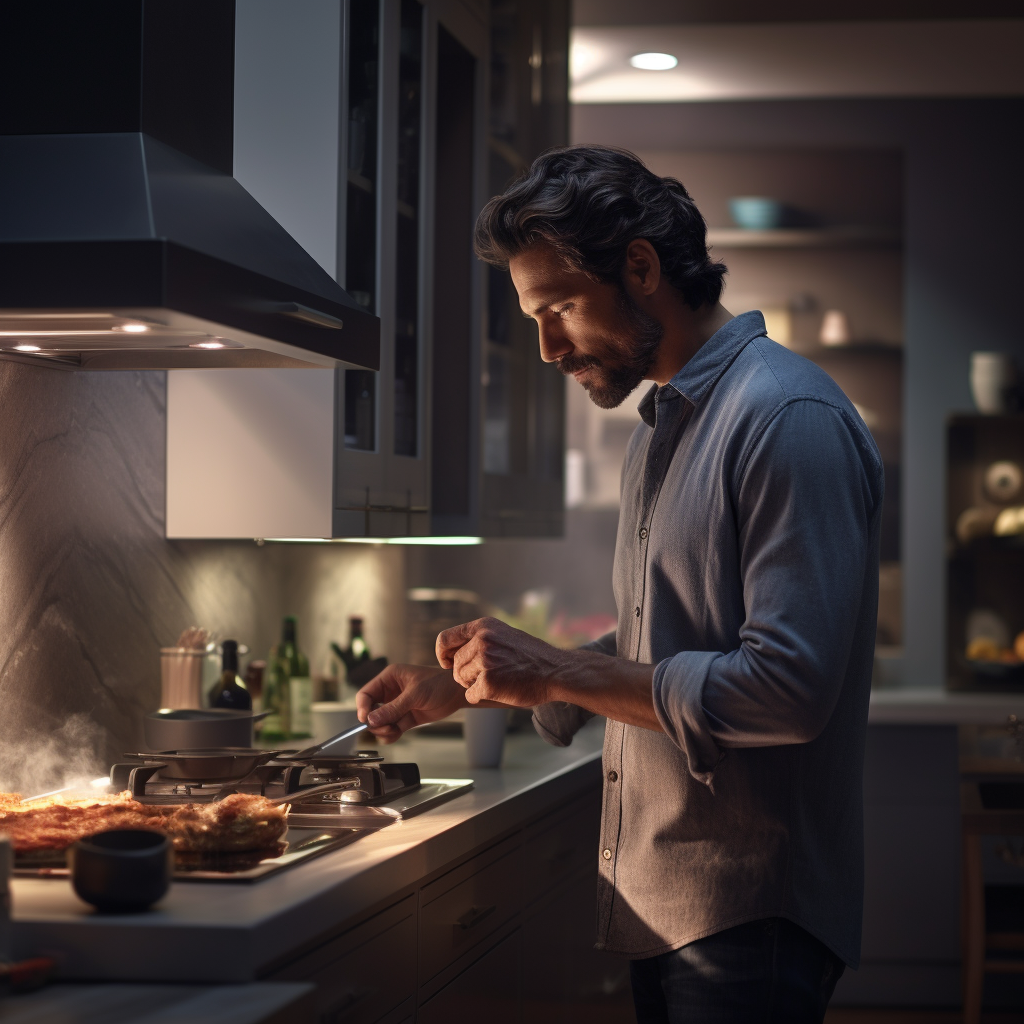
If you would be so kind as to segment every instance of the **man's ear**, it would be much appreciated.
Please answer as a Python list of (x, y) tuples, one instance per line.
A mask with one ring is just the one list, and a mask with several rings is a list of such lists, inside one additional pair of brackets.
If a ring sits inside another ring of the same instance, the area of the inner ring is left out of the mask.
[(648, 240), (641, 238), (632, 240), (627, 247), (625, 266), (623, 276), (627, 290), (634, 292), (635, 296), (650, 296), (656, 291), (660, 283), (660, 260), (656, 251)]

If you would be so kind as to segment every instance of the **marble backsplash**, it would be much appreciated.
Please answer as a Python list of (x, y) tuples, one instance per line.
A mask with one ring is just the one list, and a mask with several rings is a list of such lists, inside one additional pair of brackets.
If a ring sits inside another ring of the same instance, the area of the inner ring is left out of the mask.
[(196, 623), (249, 644), (254, 653), (264, 654), (277, 638), (282, 614), (299, 615), (301, 642), (315, 667), (325, 659), (329, 639), (346, 640), (348, 615), (364, 614), (370, 649), (399, 658), (403, 655), (404, 564), (400, 551), (343, 545), (258, 546), (251, 542), (168, 542), (163, 535), (165, 479), (165, 374), (161, 372), (75, 373), (0, 360), (0, 624), (0, 787), (41, 791), (63, 782), (65, 767), (88, 778), (105, 772), (112, 759), (141, 743), (141, 717), (159, 704), (159, 647), (172, 643), (185, 626)]

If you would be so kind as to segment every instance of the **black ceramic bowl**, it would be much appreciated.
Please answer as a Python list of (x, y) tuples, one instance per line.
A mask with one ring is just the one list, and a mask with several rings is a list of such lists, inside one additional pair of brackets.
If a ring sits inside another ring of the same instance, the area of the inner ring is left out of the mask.
[(73, 888), (81, 899), (106, 912), (131, 912), (145, 910), (164, 896), (169, 887), (173, 863), (173, 849), (169, 840), (156, 832), (141, 830), (113, 830), (99, 833), (75, 843), (68, 852)]

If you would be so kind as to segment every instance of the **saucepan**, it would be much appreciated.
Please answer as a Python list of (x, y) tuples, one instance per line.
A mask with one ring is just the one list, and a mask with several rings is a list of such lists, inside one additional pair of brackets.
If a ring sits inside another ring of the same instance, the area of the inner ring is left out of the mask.
[(162, 709), (146, 716), (144, 720), (144, 735), (147, 746), (154, 751), (204, 749), (219, 747), (252, 748), (254, 736), (254, 723), (266, 717), (270, 712), (254, 713), (244, 710), (213, 708), (209, 709)]

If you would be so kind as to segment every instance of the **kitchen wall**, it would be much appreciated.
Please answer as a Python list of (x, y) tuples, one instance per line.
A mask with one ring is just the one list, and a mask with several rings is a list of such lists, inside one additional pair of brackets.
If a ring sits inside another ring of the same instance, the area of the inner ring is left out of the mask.
[(104, 772), (114, 758), (141, 743), (141, 715), (159, 705), (159, 647), (173, 643), (184, 626), (201, 623), (221, 637), (234, 636), (262, 655), (277, 637), (283, 613), (300, 616), (300, 640), (316, 666), (330, 639), (347, 637), (347, 615), (366, 614), (370, 649), (401, 655), (403, 566), (399, 551), (351, 546), (258, 546), (250, 542), (169, 542), (163, 539), (165, 373), (159, 372), (75, 373), (0, 360), (0, 624), (0, 788), (54, 788), (66, 765), (89, 778)]

